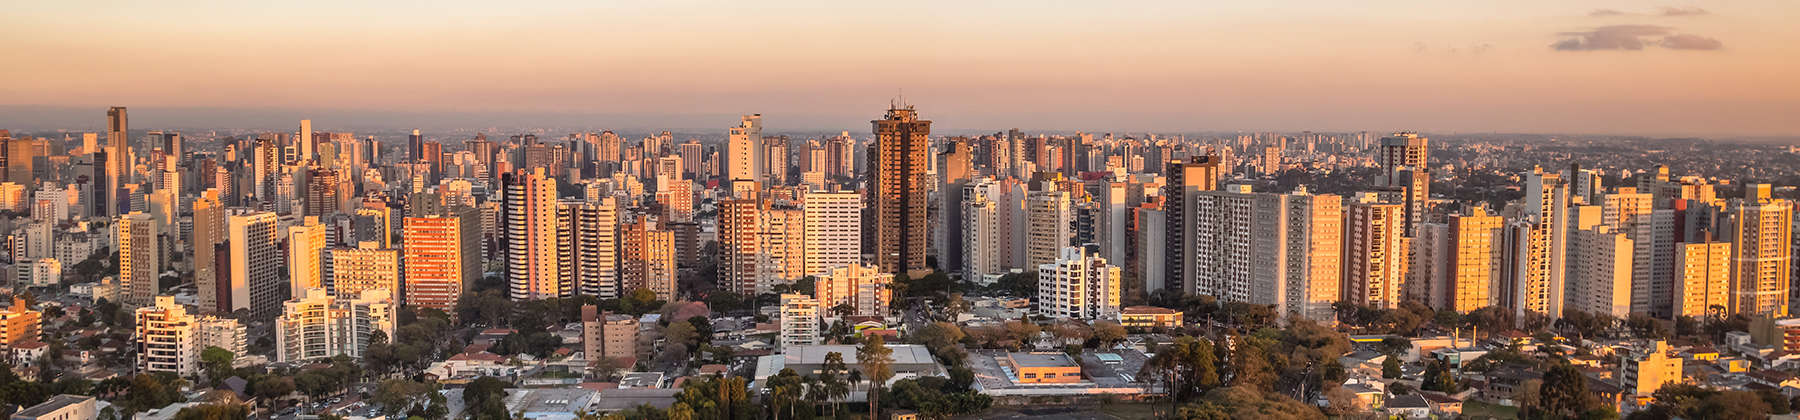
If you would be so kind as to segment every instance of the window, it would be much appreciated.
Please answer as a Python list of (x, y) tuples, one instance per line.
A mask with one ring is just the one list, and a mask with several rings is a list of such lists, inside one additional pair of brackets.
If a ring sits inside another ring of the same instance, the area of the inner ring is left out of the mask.
[(1037, 375), (1034, 373), (1025, 373), (1023, 378), (1031, 379), (1035, 379)]

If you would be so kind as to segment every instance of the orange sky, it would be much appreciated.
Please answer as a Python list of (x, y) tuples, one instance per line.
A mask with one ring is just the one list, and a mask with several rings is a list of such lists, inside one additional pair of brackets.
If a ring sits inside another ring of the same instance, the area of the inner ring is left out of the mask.
[(1478, 6), (1421, 1), (1287, 2), (1271, 6), (1147, 2), (1111, 7), (1089, 2), (914, 2), (885, 7), (779, 2), (662, 2), (653, 5), (595, 6), (582, 2), (460, 2), (370, 6), (346, 2), (312, 2), (299, 6), (199, 2), (24, 2), (1, 28), (0, 105), (71, 107), (249, 107), (306, 110), (605, 113), (642, 115), (764, 113), (775, 130), (784, 114), (818, 129), (862, 129), (900, 88), (925, 116), (946, 127), (1117, 130), (1263, 130), (1338, 129), (1726, 135), (1800, 135), (1800, 26), (1782, 21), (1800, 12), (1800, 3), (1780, 0), (1656, 4), (1530, 0)]

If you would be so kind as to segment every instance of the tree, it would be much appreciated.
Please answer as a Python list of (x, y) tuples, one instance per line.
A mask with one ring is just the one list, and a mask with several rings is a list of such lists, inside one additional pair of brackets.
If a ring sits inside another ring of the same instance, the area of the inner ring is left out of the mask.
[(1525, 406), (1521, 413), (1521, 417), (1534, 419), (1549, 418), (1574, 418), (1597, 415), (1589, 411), (1611, 411), (1610, 407), (1588, 391), (1584, 375), (1572, 365), (1565, 362), (1552, 367), (1545, 374), (1538, 391), (1538, 400), (1535, 405)]
[(912, 340), (925, 345), (936, 353), (936, 349), (953, 346), (965, 338), (965, 334), (961, 328), (955, 324), (947, 322), (933, 322), (923, 327), (917, 332), (911, 335)]
[(209, 380), (215, 383), (231, 375), (232, 363), (235, 355), (231, 352), (222, 348), (214, 346), (209, 346), (201, 352), (201, 361)]
[(1220, 385), (1220, 377), (1216, 363), (1214, 344), (1203, 338), (1180, 336), (1172, 343), (1160, 347), (1139, 373), (1140, 377), (1155, 378), (1166, 382), (1170, 390), (1169, 396), (1176, 401), (1189, 401)]
[(772, 402), (771, 408), (775, 419), (780, 419), (785, 411), (789, 419), (795, 417), (795, 408), (803, 401), (805, 388), (804, 380), (796, 372), (789, 368), (784, 368), (779, 373), (768, 380), (768, 386)]
[(175, 420), (232, 420), (249, 418), (249, 411), (244, 405), (230, 404), (205, 404), (181, 409), (174, 417)]
[(839, 405), (835, 402), (849, 396), (851, 384), (841, 376), (848, 370), (841, 353), (837, 352), (828, 352), (825, 357), (825, 361), (818, 377), (820, 385), (822, 400), (831, 405), (831, 417), (836, 419)]
[(1117, 322), (1111, 321), (1098, 321), (1093, 324), (1092, 334), (1092, 338), (1098, 342), (1102, 347), (1108, 347), (1124, 339), (1127, 333), (1124, 327)]
[(506, 411), (505, 400), (507, 395), (504, 389), (511, 385), (497, 378), (484, 376), (470, 382), (465, 388), (462, 395), (466, 412), (478, 418), (512, 418)]
[(1398, 379), (1403, 375), (1401, 365), (1397, 357), (1390, 355), (1383, 360), (1382, 370), (1383, 378), (1388, 379)]
[(1433, 359), (1426, 366), (1421, 386), (1423, 390), (1451, 393), (1460, 392), (1460, 387), (1454, 375), (1447, 363), (1440, 360)]
[(684, 346), (684, 350), (694, 348), (698, 343), (698, 334), (692, 323), (680, 322), (674, 322), (663, 328), (663, 335), (668, 343)]
[(857, 350), (857, 359), (862, 368), (862, 373), (871, 382), (868, 394), (870, 419), (879, 419), (879, 398), (880, 390), (887, 380), (893, 376), (892, 365), (894, 361), (892, 357), (892, 350), (886, 346), (880, 335), (868, 335), (864, 342)]
[(384, 380), (378, 384), (372, 397), (376, 403), (383, 407), (384, 414), (395, 415), (409, 411), (422, 402), (420, 400), (428, 394), (435, 394), (435, 386), (431, 384), (400, 379)]
[(1041, 327), (1033, 323), (1014, 320), (1005, 322), (1004, 327), (1007, 333), (1022, 346), (1029, 346), (1041, 331)]

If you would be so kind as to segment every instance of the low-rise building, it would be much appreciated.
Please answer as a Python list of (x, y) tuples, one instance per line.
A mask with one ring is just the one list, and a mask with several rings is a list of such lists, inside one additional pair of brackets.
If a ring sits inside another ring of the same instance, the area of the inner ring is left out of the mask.
[(10, 419), (14, 420), (79, 420), (94, 419), (99, 416), (96, 398), (88, 396), (64, 394), (53, 397), (43, 403), (26, 408), (14, 414)]
[(1654, 342), (1642, 352), (1635, 352), (1622, 355), (1619, 370), (1620, 385), (1623, 391), (1635, 397), (1637, 405), (1641, 406), (1652, 402), (1654, 392), (1667, 384), (1681, 382), (1683, 375), (1683, 359), (1670, 356), (1667, 343), (1659, 340)]
[(1120, 325), (1129, 328), (1167, 328), (1178, 327), (1183, 324), (1183, 312), (1165, 308), (1139, 305), (1141, 306), (1130, 306), (1123, 309), (1120, 314)]
[(10, 347), (21, 342), (38, 340), (40, 335), (41, 315), (40, 311), (30, 309), (22, 297), (15, 295), (12, 301), (12, 305), (0, 311), (0, 347)]
[(1075, 383), (1081, 381), (1081, 366), (1065, 353), (1057, 352), (1012, 352), (1007, 354), (1005, 361), (1007, 367), (1011, 368), (1013, 379), (1016, 383), (1028, 384), (1037, 383)]

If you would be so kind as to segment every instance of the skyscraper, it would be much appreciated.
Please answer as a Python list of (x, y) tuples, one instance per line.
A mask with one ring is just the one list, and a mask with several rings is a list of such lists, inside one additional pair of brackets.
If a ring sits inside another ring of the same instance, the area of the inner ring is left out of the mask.
[(269, 319), (279, 315), (281, 308), (280, 303), (290, 297), (284, 289), (280, 273), (282, 254), (277, 241), (277, 215), (271, 212), (258, 212), (230, 216), (228, 225), (231, 279), (231, 310), (249, 309), (253, 319)]
[(157, 224), (148, 213), (132, 213), (117, 217), (117, 239), (119, 247), (119, 293), (121, 303), (130, 306), (148, 306), (159, 292), (161, 248), (158, 238)]
[(630, 291), (620, 288), (620, 253), (618, 200), (613, 197), (604, 197), (592, 202), (563, 202), (565, 215), (561, 221), (571, 227), (565, 231), (573, 234), (574, 256), (570, 259), (573, 265), (568, 272), (575, 277), (575, 286), (581, 294), (607, 299), (623, 297)]
[(953, 141), (944, 145), (944, 151), (937, 156), (940, 182), (938, 189), (940, 196), (940, 217), (943, 222), (934, 224), (934, 235), (938, 235), (935, 241), (939, 264), (944, 271), (961, 271), (961, 256), (965, 250), (959, 228), (962, 224), (962, 186), (974, 175), (972, 150), (969, 144), (963, 141)]
[(1027, 267), (1036, 267), (1040, 265), (1054, 263), (1061, 255), (1063, 248), (1072, 246), (1070, 229), (1074, 221), (1069, 194), (1062, 191), (1044, 190), (1028, 192), (1026, 203), (1026, 256), (1025, 263)]
[(675, 236), (674, 232), (648, 218), (640, 218), (637, 222), (624, 226), (622, 235), (625, 246), (623, 256), (623, 265), (622, 294), (630, 293), (639, 288), (651, 290), (660, 300), (673, 301), (676, 297), (677, 270)]
[(1509, 269), (1512, 278), (1506, 280), (1510, 285), (1507, 306), (1514, 309), (1516, 318), (1522, 319), (1525, 313), (1532, 312), (1554, 319), (1560, 318), (1565, 300), (1566, 251), (1569, 226), (1568, 188), (1559, 175), (1537, 168), (1526, 177), (1523, 213), (1520, 221), (1527, 230), (1514, 236), (1516, 248), (1508, 250), (1517, 256), (1511, 260), (1517, 265)]
[(1730, 280), (1732, 252), (1730, 242), (1697, 242), (1678, 244), (1674, 258), (1677, 277), (1673, 283), (1674, 295), (1672, 312), (1674, 316), (1700, 317), (1727, 316), (1733, 313), (1730, 300)]
[(1505, 224), (1501, 217), (1487, 214), (1484, 208), (1476, 207), (1468, 215), (1450, 215), (1448, 223), (1444, 276), (1447, 283), (1444, 289), (1445, 308), (1464, 313), (1495, 304), (1496, 285), (1500, 279), (1502, 271), (1500, 253), (1501, 228)]
[(482, 270), (481, 233), (479, 217), (473, 209), (461, 208), (459, 212), (439, 216), (405, 217), (403, 242), (405, 281), (404, 304), (448, 311), (453, 309), (466, 284), (479, 278)]
[(339, 174), (337, 170), (317, 168), (308, 170), (306, 194), (304, 206), (305, 216), (324, 216), (339, 212), (340, 201), (339, 194)]
[(1167, 182), (1164, 187), (1164, 220), (1165, 234), (1164, 261), (1165, 265), (1163, 285), (1168, 289), (1191, 295), (1195, 289), (1191, 279), (1195, 274), (1195, 240), (1193, 228), (1189, 222), (1194, 216), (1188, 205), (1190, 192), (1217, 190), (1220, 173), (1220, 158), (1216, 155), (1192, 156), (1188, 161), (1175, 160), (1168, 162), (1166, 169)]
[(744, 115), (739, 126), (731, 128), (728, 133), (728, 181), (758, 181), (764, 172), (762, 166), (764, 159), (762, 155), (762, 126), (760, 114)]
[(218, 190), (209, 189), (193, 201), (193, 228), (191, 245), (194, 264), (194, 276), (199, 312), (203, 313), (222, 312), (230, 312), (230, 294), (229, 281), (221, 281), (223, 277), (218, 271), (215, 262), (218, 261), (217, 246), (224, 240), (226, 224), (224, 209), (218, 198)]
[(331, 280), (331, 292), (333, 296), (341, 298), (351, 298), (362, 296), (365, 291), (377, 294), (383, 299), (392, 304), (399, 305), (401, 301), (401, 288), (400, 255), (399, 250), (379, 248), (375, 242), (360, 242), (356, 248), (336, 248), (328, 250), (325, 257), (325, 270)]
[(1401, 231), (1404, 211), (1402, 204), (1379, 200), (1374, 193), (1365, 193), (1346, 205), (1345, 238), (1345, 290), (1344, 300), (1359, 305), (1387, 308), (1395, 308), (1399, 305), (1406, 275), (1405, 267), (1406, 251)]
[(539, 168), (530, 173), (520, 170), (502, 176), (505, 243), (510, 296), (514, 300), (541, 299), (551, 297), (569, 297), (573, 291), (571, 278), (562, 271), (559, 260), (556, 180), (545, 177), (543, 169)]
[(1769, 184), (1752, 184), (1746, 186), (1746, 197), (1732, 201), (1728, 206), (1725, 239), (1732, 242), (1732, 313), (1759, 314), (1781, 317), (1788, 313), (1792, 261), (1794, 206), (1792, 201), (1773, 198)]
[(805, 193), (803, 198), (804, 248), (804, 275), (819, 275), (835, 268), (860, 265), (860, 253), (862, 196), (854, 191), (813, 191)]
[(1277, 308), (1287, 313), (1295, 313), (1315, 321), (1324, 322), (1336, 319), (1334, 304), (1341, 298), (1343, 254), (1343, 208), (1341, 196), (1333, 195), (1313, 195), (1300, 190), (1285, 196), (1285, 211), (1282, 216), (1286, 219), (1285, 252), (1285, 285), (1280, 286), (1282, 296), (1278, 296)]
[(912, 106), (897, 105), (888, 110), (884, 119), (871, 121), (876, 143), (870, 150), (870, 161), (873, 166), (871, 183), (873, 190), (869, 196), (875, 220), (873, 238), (876, 264), (888, 272), (922, 276), (928, 268), (925, 262), (927, 239), (930, 229), (928, 225), (927, 176), (928, 141), (931, 121), (918, 119)]
[(323, 271), (324, 251), (326, 247), (326, 226), (318, 223), (316, 219), (308, 218), (304, 224), (288, 227), (288, 237), (287, 268), (289, 275), (289, 290), (291, 299), (305, 296), (308, 289), (328, 289)]
[(110, 150), (107, 155), (105, 184), (96, 188), (96, 201), (101, 207), (101, 211), (95, 215), (109, 217), (117, 214), (116, 198), (117, 192), (124, 184), (130, 182), (131, 160), (128, 116), (126, 107), (111, 107), (108, 111), (108, 143)]
[(1589, 229), (1577, 230), (1569, 234), (1568, 276), (1571, 292), (1568, 305), (1591, 314), (1602, 314), (1621, 319), (1630, 315), (1632, 296), (1631, 280), (1633, 263), (1633, 242), (1624, 234), (1613, 230), (1611, 226), (1601, 225)]

